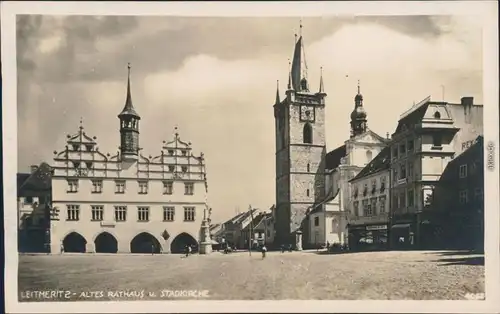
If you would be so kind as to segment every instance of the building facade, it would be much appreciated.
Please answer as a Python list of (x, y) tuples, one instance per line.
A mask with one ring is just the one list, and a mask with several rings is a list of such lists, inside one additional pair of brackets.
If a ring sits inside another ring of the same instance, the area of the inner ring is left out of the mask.
[(447, 165), (434, 191), (432, 204), (422, 213), (423, 246), (429, 248), (435, 247), (445, 249), (473, 249), (484, 250), (484, 138), (480, 135), (475, 141), (463, 143), (464, 151)]
[(349, 180), (353, 178), (369, 164), (387, 145), (388, 139), (382, 137), (368, 128), (367, 114), (363, 104), (363, 98), (358, 81), (358, 91), (354, 98), (354, 108), (351, 114), (351, 136), (344, 144), (328, 153), (325, 158), (326, 169), (325, 188), (325, 198), (314, 206), (309, 213), (309, 246), (316, 247), (323, 245), (327, 242), (331, 243), (346, 244), (348, 240), (348, 226), (351, 214), (349, 210), (352, 206), (352, 191)]
[(349, 239), (348, 243), (351, 250), (377, 249), (384, 249), (388, 248), (389, 211), (389, 187), (390, 165), (390, 148), (386, 147), (359, 173), (350, 181), (352, 194), (351, 195), (352, 201), (350, 205), (348, 224)]
[(308, 209), (318, 202), (324, 199), (326, 146), (325, 139), (325, 95), (322, 78), (317, 92), (311, 92), (308, 82), (303, 50), (303, 37), (300, 36), (295, 45), (294, 55), (285, 99), (281, 101), (278, 87), (274, 108), (276, 143), (276, 212), (275, 216), (276, 240), (277, 245), (294, 245), (297, 250), (302, 250), (302, 237), (304, 222)]
[(139, 143), (139, 124), (141, 119), (132, 103), (129, 66), (129, 73), (125, 106), (119, 115), (120, 139), (120, 146), (117, 152), (113, 154), (102, 153), (97, 146), (97, 138), (87, 134), (82, 124), (74, 135), (68, 135), (65, 147), (60, 151), (55, 151), (52, 182), (51, 251), (81, 252), (132, 253), (170, 252), (175, 253), (183, 251), (186, 245), (192, 245), (196, 247), (199, 240), (201, 222), (207, 212), (207, 185), (204, 156), (193, 156), (191, 144), (181, 140), (177, 130), (172, 141), (165, 142), (158, 156), (143, 156)]
[(419, 247), (421, 240), (422, 212), (431, 206), (434, 189), (448, 163), (461, 152), (462, 143), (476, 139), (478, 135), (482, 135), (482, 106), (473, 104), (473, 99), (469, 97), (463, 97), (460, 104), (456, 104), (445, 102), (433, 102), (429, 97), (415, 105), (401, 116), (396, 130), (392, 136), (391, 146), (391, 216), (391, 235), (390, 240), (393, 247)]
[(38, 166), (31, 166), (31, 173), (17, 173), (17, 194), (18, 216), (18, 252), (48, 252), (50, 248), (47, 243), (50, 243), (50, 217), (51, 195), (51, 184), (52, 170), (47, 163), (43, 163)]

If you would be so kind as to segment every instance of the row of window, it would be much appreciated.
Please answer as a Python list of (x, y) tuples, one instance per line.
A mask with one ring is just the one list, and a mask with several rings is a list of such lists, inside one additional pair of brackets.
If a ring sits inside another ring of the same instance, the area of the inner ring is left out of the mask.
[[(92, 161), (87, 161), (83, 162), (77, 161), (72, 161), (73, 165), (74, 168), (78, 170), (82, 164), (82, 162), (85, 166), (84, 170), (85, 169), (92, 169), (94, 164), (93, 163)], [(176, 166), (174, 165), (168, 165), (168, 172), (175, 172), (176, 168)], [(183, 173), (187, 173), (188, 171), (188, 166), (186, 165), (182, 166), (181, 167), (181, 172)]]
[(469, 175), (467, 174), (473, 175), (477, 173), (478, 164), (475, 160), (470, 166), (469, 168), (467, 164), (460, 165), (459, 168), (459, 178), (465, 178)]
[[(468, 190), (463, 190), (459, 191), (459, 200), (460, 204), (467, 204), (469, 201), (469, 195)], [(478, 188), (477, 187), (474, 191), (474, 200), (477, 201), (482, 201), (483, 199), (483, 193), (482, 189)]]
[[(377, 179), (373, 179), (371, 183), (371, 188), (370, 190), (367, 182), (363, 186), (362, 195), (366, 197), (369, 194), (376, 194), (378, 190), (380, 193), (384, 193), (384, 192), (386, 188), (386, 182), (387, 178), (384, 176), (380, 178), (380, 185), (378, 185), (378, 181)], [(360, 192), (358, 186), (354, 186), (353, 189), (353, 197), (356, 198), (359, 196)]]
[[(360, 212), (360, 202), (358, 201), (353, 202), (353, 213), (355, 217), (363, 216), (368, 217), (377, 215), (382, 214), (386, 212), (386, 197), (375, 198), (368, 199), (361, 202), (363, 212)], [(376, 211), (378, 207), (378, 212)]]
[(414, 140), (408, 140), (407, 143), (400, 144), (394, 147), (392, 151), (392, 159), (396, 159), (399, 157), (404, 155), (408, 152), (412, 152), (414, 149)]
[[(80, 205), (67, 205), (67, 211), (66, 220), (71, 221), (80, 221)], [(104, 221), (104, 205), (91, 205), (91, 221)], [(127, 221), (127, 216), (128, 210), (127, 206), (114, 206), (114, 221), (119, 222)], [(150, 207), (144, 206), (139, 206), (137, 209), (137, 221), (144, 222), (148, 222), (150, 219)], [(175, 221), (175, 206), (163, 206), (163, 221), (168, 222)], [(184, 207), (184, 221), (190, 222), (195, 220), (195, 207)]]
[[(68, 193), (77, 193), (79, 189), (79, 179), (68, 179)], [(115, 194), (124, 194), (126, 190), (126, 180), (115, 180)], [(92, 193), (102, 193), (103, 189), (103, 180), (92, 180)], [(138, 194), (148, 194), (149, 190), (149, 181), (138, 181)], [(163, 194), (168, 195), (172, 195), (174, 191), (172, 181), (163, 181)], [(194, 182), (184, 182), (184, 195), (194, 195)]]
[[(78, 152), (83, 151), (91, 152), (94, 151), (95, 144), (85, 144), (81, 146), (82, 145), (76, 144), (72, 144), (71, 147), (72, 147), (72, 151)], [(169, 156), (188, 156), (188, 150), (181, 149), (177, 149), (181, 152), (181, 155), (178, 155), (174, 152), (177, 150), (172, 149), (168, 149), (167, 152)]]
[(394, 180), (403, 180), (408, 178), (412, 178), (414, 175), (414, 165), (411, 161), (407, 163), (405, 162), (399, 165), (399, 167), (393, 168), (393, 176)]

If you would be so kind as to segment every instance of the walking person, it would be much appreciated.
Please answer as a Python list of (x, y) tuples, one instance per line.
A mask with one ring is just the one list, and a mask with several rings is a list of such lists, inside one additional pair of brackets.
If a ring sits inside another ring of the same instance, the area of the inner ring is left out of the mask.
[(262, 258), (263, 260), (266, 256), (267, 249), (264, 243), (261, 249), (262, 254)]
[(153, 242), (151, 245), (151, 253), (153, 256), (155, 252), (155, 248)]

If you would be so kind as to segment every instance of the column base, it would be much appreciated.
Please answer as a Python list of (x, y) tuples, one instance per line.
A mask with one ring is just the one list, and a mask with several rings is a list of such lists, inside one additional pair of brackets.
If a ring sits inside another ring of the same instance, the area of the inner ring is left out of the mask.
[(212, 244), (207, 242), (201, 242), (199, 248), (199, 253), (202, 254), (208, 254), (212, 253)]

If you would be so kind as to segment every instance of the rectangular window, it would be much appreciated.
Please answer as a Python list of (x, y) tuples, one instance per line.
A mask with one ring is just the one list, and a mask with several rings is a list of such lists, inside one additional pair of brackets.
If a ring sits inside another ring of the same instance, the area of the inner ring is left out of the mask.
[(314, 226), (319, 226), (319, 217), (315, 217), (314, 220)]
[(380, 198), (379, 201), (379, 209), (381, 214), (386, 212), (386, 199), (384, 198)]
[(122, 194), (126, 191), (125, 190), (126, 185), (125, 180), (118, 180), (116, 181), (115, 182), (115, 193), (118, 194)]
[(27, 204), (33, 204), (33, 197), (29, 196), (27, 196), (26, 198), (25, 196), (24, 203)]
[(138, 207), (138, 221), (142, 222), (146, 222), (149, 221), (149, 207)]
[(184, 221), (195, 221), (195, 207), (185, 207), (184, 210)]
[(185, 185), (185, 195), (193, 195), (194, 193), (194, 183), (190, 183), (186, 182)]
[(411, 178), (413, 177), (414, 167), (413, 162), (409, 162), (408, 165), (408, 177)]
[(170, 165), (168, 166), (169, 172), (174, 172), (175, 168), (173, 165)]
[(386, 186), (386, 177), (384, 176), (385, 177), (381, 177), (381, 182), (380, 191), (382, 194), (385, 190)]
[(171, 156), (175, 155), (174, 154), (174, 150), (168, 150), (168, 154)]
[(481, 202), (483, 199), (483, 192), (481, 188), (476, 188), (475, 190), (474, 197), (476, 202)]
[(353, 211), (354, 216), (358, 217), (359, 215), (359, 203), (360, 202), (357, 201), (353, 202), (353, 210), (354, 212)]
[(174, 221), (175, 217), (175, 208), (173, 207), (167, 206), (163, 208), (163, 221)]
[(92, 193), (102, 193), (102, 189), (103, 181), (101, 180), (92, 180)]
[(394, 147), (393, 152), (392, 159), (397, 159), (398, 157), (398, 148), (396, 147)]
[(400, 145), (399, 150), (399, 154), (402, 155), (406, 153), (406, 146), (407, 145), (404, 144)]
[(396, 208), (394, 209), (398, 209), (400, 208), (399, 199), (398, 195), (394, 195), (393, 198), (393, 202), (392, 207)]
[(366, 203), (364, 207), (364, 216), (369, 217), (369, 216), (373, 216), (373, 212), (372, 207), (370, 203)]
[(395, 181), (398, 180), (398, 170), (399, 169), (395, 168), (393, 170), (393, 178)]
[(104, 206), (100, 205), (92, 205), (91, 207), (92, 221), (102, 221), (103, 219), (104, 210)]
[(372, 188), (371, 193), (374, 194), (376, 193), (377, 186), (377, 182), (376, 180), (372, 180)]
[(467, 166), (465, 163), (464, 165), (460, 165), (459, 170), (459, 177), (462, 178), (466, 178), (467, 176)]
[(463, 190), (459, 192), (459, 202), (462, 204), (466, 204), (468, 201), (468, 195), (467, 190)]
[(127, 207), (125, 206), (115, 206), (115, 221), (120, 222), (126, 221), (127, 211)]
[(173, 182), (169, 181), (164, 181), (163, 184), (163, 194), (170, 195), (174, 194), (173, 193)]
[(188, 169), (188, 167), (186, 166), (182, 166), (181, 169), (183, 173), (186, 173)]
[(80, 206), (78, 205), (67, 205), (67, 216), (66, 220), (69, 221), (79, 221)]
[(409, 152), (410, 152), (414, 150), (414, 142), (413, 140), (409, 140), (408, 142), (408, 146), (407, 148)]
[(78, 185), (79, 187), (78, 180), (76, 179), (69, 179), (68, 181), (67, 179), (68, 185), (68, 193), (77, 193), (78, 191)]
[(148, 192), (148, 182), (146, 181), (140, 181), (138, 182), (139, 188), (139, 192), (137, 193), (142, 194), (147, 194)]
[(406, 179), (406, 166), (405, 164), (401, 164), (400, 168), (401, 170), (400, 175), (400, 179)]
[(182, 150), (181, 154), (182, 152), (182, 156), (187, 156), (187, 151), (183, 150)]
[(406, 208), (407, 206), (406, 200), (406, 196), (405, 192), (401, 192), (400, 197), (400, 207), (402, 208)]
[(433, 137), (433, 148), (437, 148), (442, 146), (442, 136), (439, 134), (434, 134)]
[(414, 195), (413, 190), (408, 190), (407, 192), (408, 206), (413, 206), (414, 204)]

